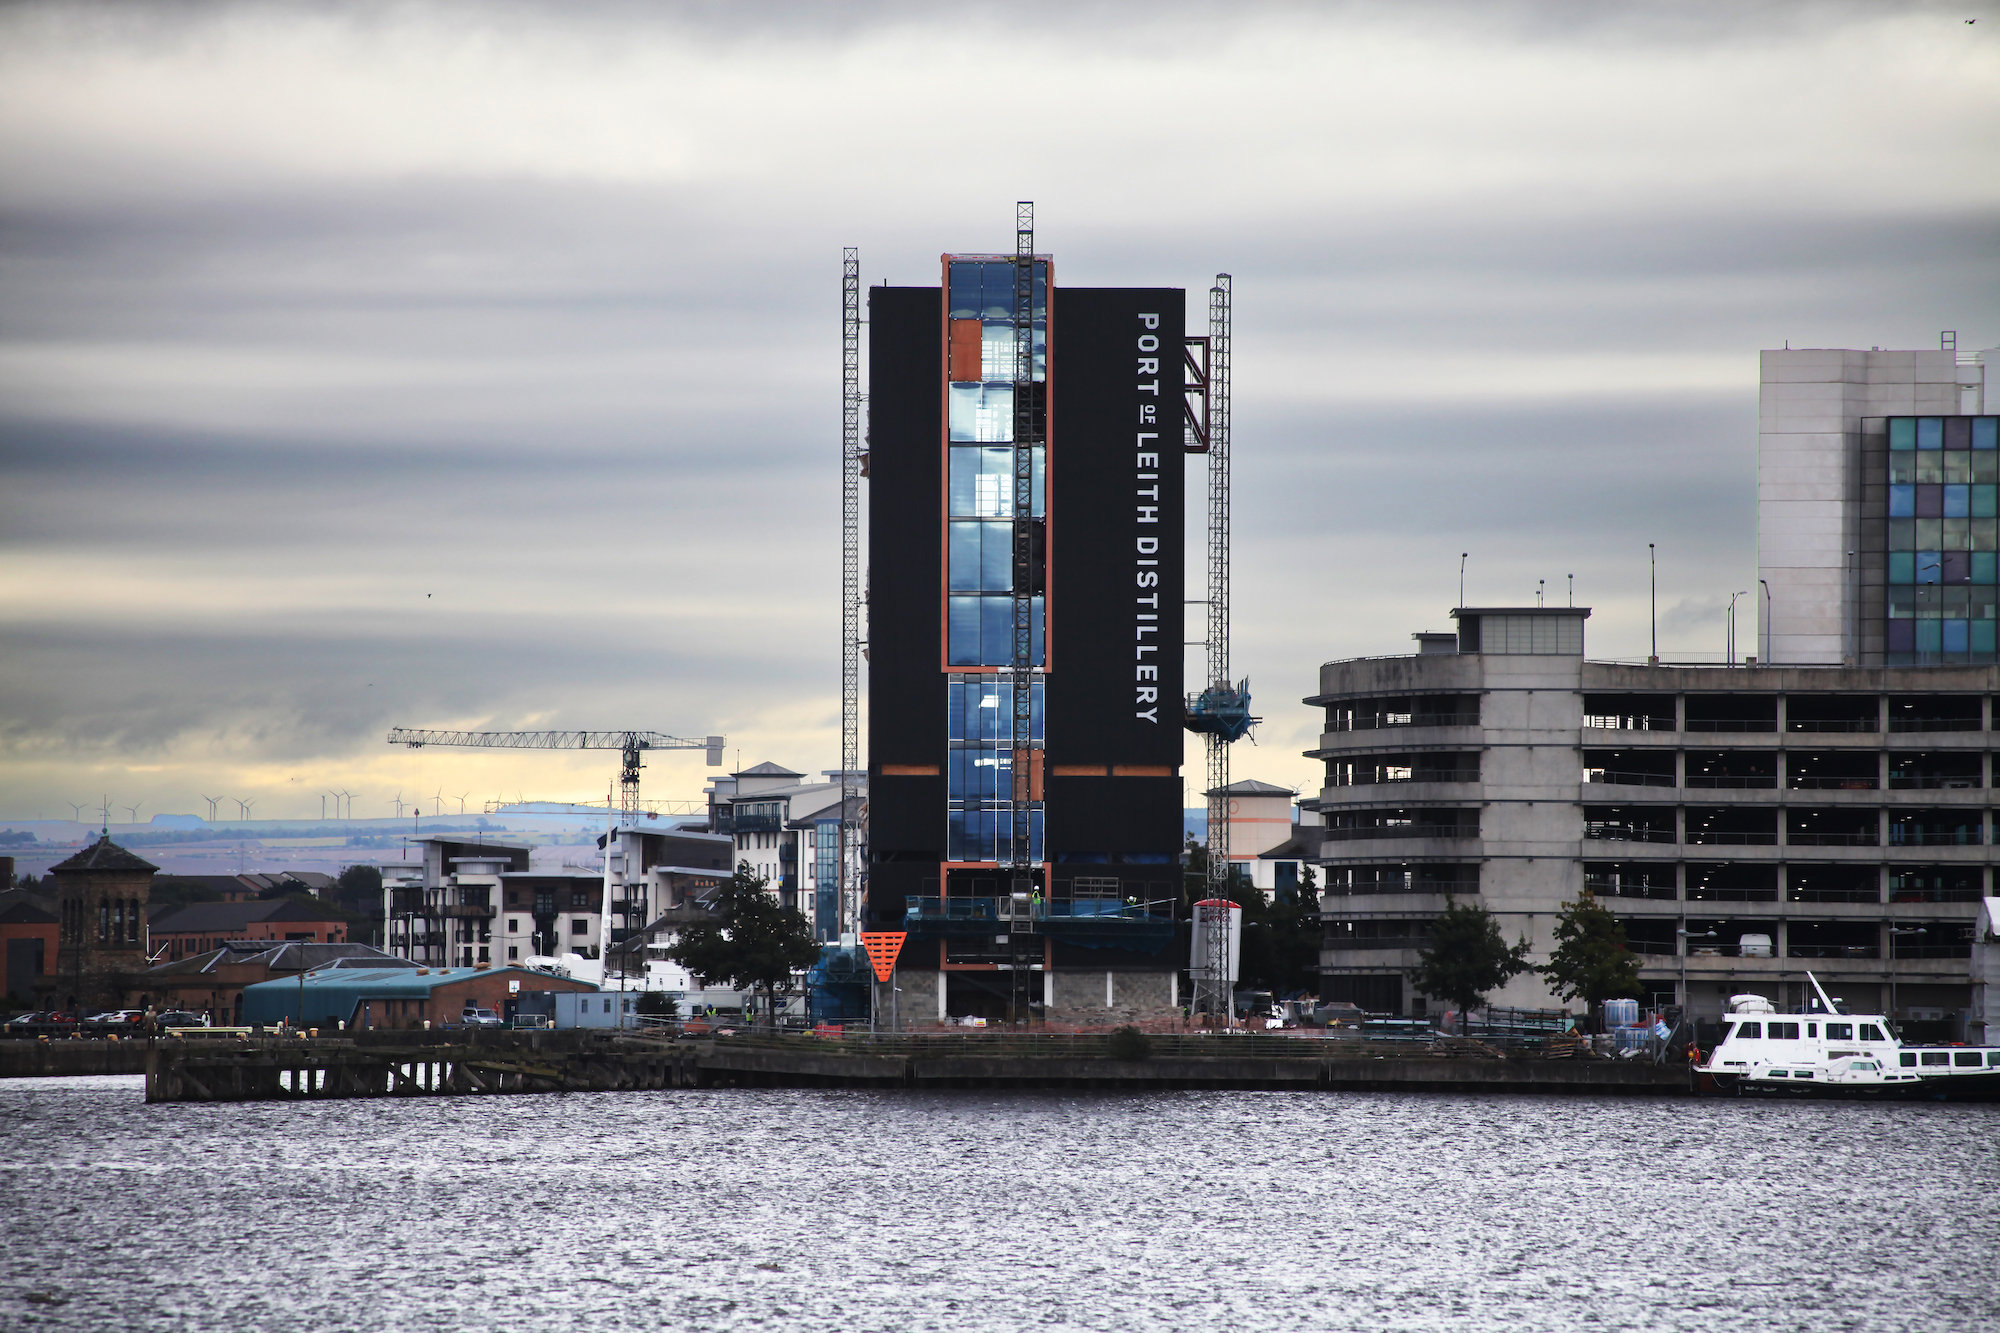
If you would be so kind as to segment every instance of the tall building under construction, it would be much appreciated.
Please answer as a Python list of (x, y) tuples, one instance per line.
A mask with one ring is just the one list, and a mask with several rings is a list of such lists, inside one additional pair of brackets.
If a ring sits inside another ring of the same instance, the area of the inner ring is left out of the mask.
[(899, 965), (898, 1009), (905, 1020), (969, 1017), (1094, 1021), (1163, 1015), (1180, 1001), (1174, 908), (1180, 896), (1183, 718), (1183, 290), (1171, 288), (1060, 288), (1051, 258), (1025, 253), (944, 255), (937, 286), (868, 288), (868, 858), (864, 928), (908, 932)]

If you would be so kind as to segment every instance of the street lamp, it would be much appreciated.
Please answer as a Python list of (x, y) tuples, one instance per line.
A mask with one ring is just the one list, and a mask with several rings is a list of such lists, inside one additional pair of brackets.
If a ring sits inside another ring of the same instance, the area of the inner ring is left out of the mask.
[(1688, 946), (1687, 942), (1697, 938), (1706, 939), (1717, 937), (1713, 928), (1702, 932), (1692, 932), (1686, 929), (1683, 917), (1683, 925), (1675, 931), (1680, 940), (1680, 946), (1677, 950), (1680, 964), (1680, 991), (1679, 995), (1683, 1019), (1688, 1020), (1692, 1006), (1687, 990), (1686, 965)]
[(1925, 927), (1901, 927), (1891, 924), (1888, 932), (1891, 938), (1889, 942), (1889, 1002), (1884, 1019), (1893, 1019), (1895, 1011), (1897, 982), (1896, 963), (1897, 953), (1895, 937), (1902, 936), (1918, 936), (1928, 934)]
[(1772, 647), (1772, 595), (1768, 581), (1760, 577), (1758, 581), (1762, 590), (1764, 601), (1762, 656), (1759, 660), (1768, 665), (1771, 659)]
[(1732, 666), (1736, 664), (1735, 644), (1736, 640), (1735, 625), (1735, 606), (1737, 598), (1748, 594), (1748, 589), (1731, 593), (1728, 610), (1727, 642), (1725, 664)]

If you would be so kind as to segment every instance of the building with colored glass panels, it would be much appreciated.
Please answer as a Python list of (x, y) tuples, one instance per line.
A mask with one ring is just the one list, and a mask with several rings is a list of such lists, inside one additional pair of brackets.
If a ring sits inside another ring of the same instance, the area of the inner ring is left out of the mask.
[(1996, 662), (1996, 587), (2000, 587), (2000, 510), (1995, 509), (2000, 463), (1995, 431), (2000, 414), (2000, 352), (1961, 353), (1951, 348), (1937, 351), (1786, 350), (1762, 352), (1759, 443), (1759, 656), (1779, 664), (1880, 666), (1989, 664)]
[(865, 928), (909, 931), (899, 965), (902, 1018), (1119, 1020), (1168, 1013), (1178, 1001), (1175, 908), (1179, 895), (1182, 788), (1182, 363), (1184, 291), (1164, 288), (1059, 288), (1048, 256), (1035, 256), (1027, 278), (1015, 256), (945, 255), (937, 286), (868, 289), (869, 821)]

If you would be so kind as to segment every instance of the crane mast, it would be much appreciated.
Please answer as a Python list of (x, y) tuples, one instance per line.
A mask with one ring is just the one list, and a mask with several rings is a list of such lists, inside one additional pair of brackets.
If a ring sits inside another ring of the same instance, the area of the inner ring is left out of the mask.
[(1196, 907), (1205, 949), (1195, 974), (1194, 1011), (1214, 1015), (1232, 1015), (1231, 940), (1229, 829), (1229, 746), (1259, 720), (1249, 714), (1248, 681), (1230, 682), (1231, 396), (1232, 277), (1224, 272), (1210, 290), (1206, 386), (1208, 478), (1206, 675), (1203, 689), (1187, 706), (1186, 727), (1204, 737), (1206, 754), (1207, 863), (1204, 898)]
[(860, 557), (860, 485), (863, 473), (862, 396), (860, 378), (861, 295), (858, 247), (843, 248), (842, 594), (841, 812), (837, 822), (838, 932), (842, 937), (859, 927), (859, 886), (851, 882), (850, 861), (858, 831), (855, 812), (858, 793), (860, 668), (866, 626)]

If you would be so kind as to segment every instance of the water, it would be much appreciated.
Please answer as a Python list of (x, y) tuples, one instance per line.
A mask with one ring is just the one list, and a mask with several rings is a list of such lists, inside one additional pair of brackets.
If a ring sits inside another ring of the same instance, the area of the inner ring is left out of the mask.
[(729, 1091), (146, 1107), (136, 1078), (0, 1082), (0, 1328), (101, 1330), (840, 1330), (1222, 1328), (1232, 1330), (1994, 1330), (2000, 1317), (2000, 1107), (1302, 1093), (1116, 1095)]

